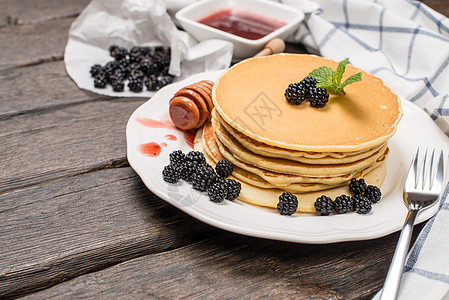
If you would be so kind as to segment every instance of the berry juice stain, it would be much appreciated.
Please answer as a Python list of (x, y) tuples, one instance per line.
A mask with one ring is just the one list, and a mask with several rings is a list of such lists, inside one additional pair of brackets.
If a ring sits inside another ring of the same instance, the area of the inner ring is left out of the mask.
[(176, 136), (171, 134), (168, 134), (164, 137), (167, 139), (172, 141), (176, 141), (177, 139), (177, 137)]
[(150, 157), (157, 157), (160, 155), (161, 151), (161, 145), (155, 142), (148, 142), (150, 143), (141, 144), (139, 147), (139, 151), (144, 155)]
[(162, 121), (145, 118), (136, 118), (136, 121), (145, 126), (151, 128), (158, 128), (175, 129), (176, 127), (171, 120), (166, 120)]
[(184, 138), (186, 143), (193, 149), (194, 149), (194, 141), (197, 131), (198, 130), (187, 130), (185, 131), (184, 132)]

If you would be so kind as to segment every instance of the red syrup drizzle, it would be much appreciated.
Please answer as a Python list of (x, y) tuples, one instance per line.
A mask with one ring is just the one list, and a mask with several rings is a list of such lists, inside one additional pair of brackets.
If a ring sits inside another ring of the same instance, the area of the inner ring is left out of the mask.
[(185, 131), (184, 132), (184, 138), (186, 143), (193, 149), (194, 149), (194, 141), (197, 131), (198, 130), (187, 130)]
[(140, 151), (143, 155), (151, 157), (156, 157), (160, 155), (161, 151), (161, 147), (158, 143), (152, 142), (148, 142), (150, 143), (141, 144), (139, 148)]
[(164, 137), (167, 139), (172, 141), (176, 141), (177, 139), (177, 137), (176, 136), (171, 134), (168, 134)]
[[(171, 120), (168, 114), (166, 114), (168, 115), (161, 118), (163, 120), (157, 120), (146, 118), (136, 118), (136, 121), (146, 127), (153, 128), (155, 128), (177, 129), (177, 128)], [(194, 149), (194, 140), (197, 130), (195, 129), (193, 130), (189, 130), (183, 131), (184, 137), (185, 142), (193, 149)], [(165, 137), (169, 140), (176, 141), (177, 137), (176, 136), (171, 134), (167, 134)], [(165, 145), (160, 144), (164, 147), (166, 147)]]

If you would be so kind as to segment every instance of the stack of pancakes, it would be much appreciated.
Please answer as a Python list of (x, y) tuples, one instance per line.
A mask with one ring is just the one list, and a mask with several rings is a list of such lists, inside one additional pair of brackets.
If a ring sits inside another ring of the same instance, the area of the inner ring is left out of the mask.
[(326, 106), (322, 108), (313, 108), (307, 101), (298, 106), (285, 101), (284, 92), (290, 83), (298, 82), (305, 77), (313, 70), (321, 66), (328, 66), (335, 70), (339, 63), (313, 55), (280, 54), (261, 58), (251, 58), (235, 65), (224, 73), (215, 83), (212, 95), (215, 108), (212, 113), (212, 118), (203, 128), (202, 136), (196, 147), (202, 150), (213, 163), (225, 158), (234, 164), (233, 176), (243, 184), (239, 199), (244, 201), (263, 206), (276, 207), (279, 195), (285, 190), (298, 196), (299, 204), (299, 211), (314, 212), (313, 204), (316, 198), (324, 194), (331, 197), (349, 193), (347, 187), (350, 178), (363, 178), (370, 184), (381, 185), (386, 175), (386, 158), (389, 152), (387, 141), (394, 133), (402, 114), (399, 99), (379, 78), (348, 65), (343, 79), (362, 71), (362, 81), (346, 86), (346, 95), (331, 95)]

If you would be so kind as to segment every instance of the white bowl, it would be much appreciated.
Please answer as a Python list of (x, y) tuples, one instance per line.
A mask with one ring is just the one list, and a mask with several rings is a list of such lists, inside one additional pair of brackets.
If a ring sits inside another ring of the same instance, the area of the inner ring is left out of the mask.
[[(276, 37), (284, 39), (294, 32), (298, 25), (304, 18), (304, 14), (300, 11), (275, 2), (264, 0), (207, 0), (197, 2), (189, 5), (178, 11), (175, 16), (183, 28), (199, 41), (210, 39), (221, 39), (231, 41), (234, 45), (234, 58), (245, 58), (253, 56), (263, 49), (264, 45), (270, 40)], [(285, 25), (259, 39), (255, 40), (248, 39), (202, 24), (197, 21), (225, 9), (235, 9), (282, 22), (286, 24)]]

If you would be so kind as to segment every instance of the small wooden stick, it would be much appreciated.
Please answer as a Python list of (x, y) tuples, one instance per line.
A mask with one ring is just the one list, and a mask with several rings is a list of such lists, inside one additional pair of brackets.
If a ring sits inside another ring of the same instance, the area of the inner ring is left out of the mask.
[(262, 50), (253, 57), (259, 57), (271, 55), (276, 53), (280, 53), (284, 51), (285, 47), (285, 43), (282, 39), (278, 38), (273, 38), (275, 39), (270, 40), (265, 46), (263, 50)]

